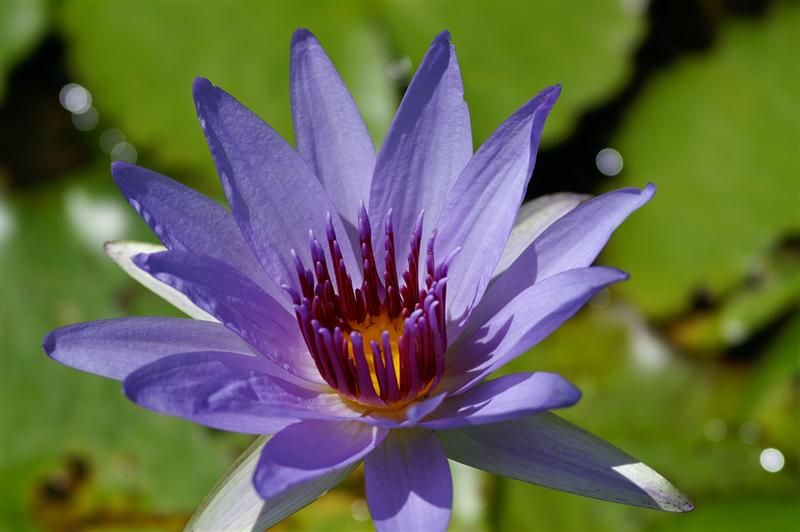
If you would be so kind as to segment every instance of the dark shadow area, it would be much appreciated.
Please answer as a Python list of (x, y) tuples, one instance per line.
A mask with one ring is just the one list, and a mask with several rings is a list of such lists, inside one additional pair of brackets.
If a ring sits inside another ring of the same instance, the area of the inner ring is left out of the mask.
[(603, 183), (610, 178), (600, 173), (595, 164), (595, 157), (601, 149), (608, 147), (630, 108), (652, 77), (686, 55), (706, 52), (713, 46), (720, 23), (728, 16), (758, 18), (766, 13), (771, 1), (729, 0), (718, 2), (707, 0), (679, 1), (653, 0), (647, 14), (648, 31), (633, 56), (633, 71), (627, 83), (605, 102), (585, 113), (579, 120), (571, 136), (560, 144), (539, 150), (535, 172), (526, 194), (526, 200), (554, 192), (596, 193)]
[(50, 181), (86, 164), (92, 156), (91, 147), (87, 144), (85, 135), (73, 126), (69, 112), (61, 108), (57, 96), (61, 88), (72, 79), (66, 64), (66, 44), (59, 36), (51, 35), (43, 41), (36, 50), (15, 68), (9, 75), (4, 103), (0, 109), (0, 178), (9, 181), (4, 185), (9, 188), (21, 188), (34, 186)]

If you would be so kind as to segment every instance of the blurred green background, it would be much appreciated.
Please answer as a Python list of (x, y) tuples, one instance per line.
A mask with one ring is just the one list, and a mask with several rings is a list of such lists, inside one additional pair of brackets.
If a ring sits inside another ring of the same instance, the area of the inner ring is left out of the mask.
[[(0, 530), (177, 530), (249, 440), (143, 411), (124, 400), (118, 384), (57, 365), (41, 353), (40, 340), (49, 329), (79, 321), (135, 315), (178, 315), (170, 307), (131, 280), (102, 254), (102, 242), (116, 238), (155, 240), (113, 186), (108, 165), (113, 158), (136, 161), (221, 199), (222, 194), (194, 112), (190, 88), (193, 77), (202, 74), (228, 90), (292, 140), (288, 87), (288, 45), (293, 28), (304, 25), (317, 34), (349, 85), (378, 145), (408, 82), (434, 34), (449, 28), (458, 51), (477, 145), (514, 109), (547, 84), (563, 83), (563, 95), (550, 117), (528, 198), (556, 191), (598, 192), (655, 181), (659, 194), (617, 232), (599, 261), (631, 271), (632, 280), (597, 296), (581, 313), (508, 369), (558, 371), (581, 387), (585, 399), (562, 414), (656, 468), (689, 495), (698, 508), (688, 515), (665, 514), (581, 498), (453, 466), (456, 493), (452, 530), (621, 531), (800, 530), (800, 134), (800, 25), (797, 2), (731, 0), (492, 3), (192, 3), (8, 2), (0, 3), (0, 403)], [(277, 527), (281, 530), (369, 530), (360, 471), (346, 483)]]

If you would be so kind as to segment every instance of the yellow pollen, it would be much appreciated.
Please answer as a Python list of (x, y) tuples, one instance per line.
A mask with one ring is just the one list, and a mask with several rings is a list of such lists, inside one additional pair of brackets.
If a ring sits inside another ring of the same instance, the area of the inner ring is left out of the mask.
[[(375, 368), (375, 362), (371, 345), (372, 341), (377, 342), (383, 351), (382, 335), (385, 330), (389, 333), (392, 359), (396, 374), (389, 377), (397, 379), (400, 365), (400, 353), (398, 345), (398, 339), (403, 334), (404, 318), (399, 316), (392, 320), (385, 310), (378, 316), (367, 315), (363, 321), (351, 325), (353, 331), (361, 334), (363, 341), (363, 350), (369, 367), (370, 375), (375, 390), (379, 389), (378, 380)], [(348, 339), (348, 353), (351, 359), (355, 360), (351, 344)]]

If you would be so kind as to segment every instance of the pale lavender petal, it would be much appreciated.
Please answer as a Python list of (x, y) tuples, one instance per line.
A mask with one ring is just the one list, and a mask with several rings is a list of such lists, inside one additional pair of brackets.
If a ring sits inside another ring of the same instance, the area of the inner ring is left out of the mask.
[(177, 416), (202, 424), (223, 430), (259, 434), (273, 433), (300, 419), (320, 419), (351, 420), (360, 414), (342, 401), (338, 394), (300, 387), (271, 374), (271, 367), (261, 358), (218, 352), (195, 352), (175, 355), (158, 360), (131, 373), (123, 382), (125, 395), (140, 406), (162, 413)]
[[(633, 212), (646, 203), (655, 195), (656, 187), (649, 183), (644, 189), (629, 188), (612, 191), (583, 203), (551, 225), (535, 242), (530, 251), (526, 250), (518, 260), (527, 266), (532, 266), (537, 280), (544, 279), (563, 271), (590, 266), (607, 242), (614, 230)], [(509, 271), (520, 272), (516, 265), (512, 265)]]
[(222, 206), (196, 191), (160, 174), (144, 168), (119, 161), (112, 164), (112, 174), (118, 186), (131, 205), (168, 249), (192, 252), (213, 257), (228, 263), (248, 276), (274, 297), (279, 298), (287, 309), (292, 308), (279, 287), (266, 275), (244, 239), (233, 216)]
[(123, 379), (134, 370), (166, 356), (192, 351), (206, 350), (223, 351), (245, 355), (256, 356), (257, 352), (238, 336), (220, 324), (180, 318), (138, 317), (105, 320), (75, 324), (51, 331), (43, 340), (43, 347), (48, 356), (62, 364), (84, 371), (119, 380)]
[(539, 197), (529, 202), (523, 204), (518, 213), (513, 227), (492, 277), (496, 278), (505, 271), (538, 236), (554, 222), (584, 201), (590, 198), (587, 194), (557, 193)]
[[(279, 284), (296, 285), (295, 270), (291, 255), (292, 248), (305, 263), (311, 263), (308, 239), (309, 228), (319, 235), (325, 235), (326, 213), (330, 212), (338, 238), (347, 243), (348, 237), (337, 211), (320, 182), (303, 160), (270, 126), (230, 95), (205, 79), (197, 78), (194, 84), (194, 94), (198, 115), (234, 215), (244, 236), (267, 272)], [(359, 285), (361, 277), (359, 264), (354, 258), (352, 246), (342, 245), (341, 250), (355, 285)]]
[(503, 274), (488, 289), (470, 318), (480, 321), (495, 313), (518, 293), (537, 282), (567, 270), (586, 267), (592, 264), (616, 228), (634, 211), (649, 201), (655, 193), (655, 187), (651, 184), (641, 190), (633, 188), (616, 190), (594, 198), (580, 205), (556, 221), (525, 249)]
[(534, 285), (520, 293), (472, 334), (464, 335), (464, 339), (451, 348), (445, 377), (440, 386), (452, 395), (460, 393), (473, 386), (494, 371), (532, 347), (578, 311), (593, 295), (606, 286), (627, 279), (627, 274), (615, 269), (603, 267), (591, 267), (563, 272)]
[(452, 482), (447, 458), (437, 437), (432, 431), (408, 429), (392, 431), (379, 447), (367, 456), (364, 462), (364, 473), (368, 504), (375, 527), (379, 531), (445, 531), (449, 522), (452, 504)]
[(469, 425), (493, 423), (537, 412), (571, 406), (579, 400), (581, 395), (580, 391), (560, 375), (546, 372), (536, 372), (507, 375), (481, 384), (464, 393), (448, 399), (430, 416), (420, 425), (435, 429), (446, 429)]
[(473, 306), (480, 300), (500, 258), (526, 190), (534, 165), (540, 136), (547, 116), (561, 91), (558, 85), (543, 91), (508, 118), (479, 149), (453, 186), (437, 223), (436, 256), (445, 258), (458, 247), (463, 249), (449, 270), (448, 309), (452, 324), (448, 329), (448, 335), (454, 338)]
[(242, 274), (225, 263), (209, 257), (180, 251), (172, 251), (138, 256), (134, 260), (142, 269), (185, 294), (199, 307), (216, 317), (224, 325), (243, 338), (267, 358), (285, 370), (303, 379), (318, 383), (323, 382), (300, 333), (295, 319), (285, 311), (279, 303)]
[(467, 465), (512, 478), (584, 496), (626, 504), (676, 512), (686, 512), (693, 509), (693, 504), (660, 474), (601, 439), (550, 413), (542, 413), (504, 422), (442, 431), (438, 434), (444, 445), (449, 458)]
[[(421, 63), (404, 97), (379, 153), (373, 178), (369, 204), (369, 218), (376, 224), (382, 224), (388, 211), (392, 210), (396, 249), (405, 254), (420, 211), (424, 209), (428, 227), (432, 227), (443, 207), (447, 194), (472, 155), (472, 142), (468, 108), (463, 98), (463, 86), (454, 47), (450, 43), (450, 34), (442, 31), (433, 42)], [(378, 262), (383, 262), (384, 245), (378, 245), (375, 249)]]
[(185, 530), (189, 532), (233, 531), (263, 531), (273, 526), (323, 495), (342, 481), (355, 469), (354, 465), (322, 475), (310, 481), (285, 491), (279, 496), (266, 503), (256, 491), (253, 485), (253, 476), (263, 448), (268, 437), (262, 435), (236, 461), (217, 484), (196, 511), (187, 525)]
[(360, 201), (368, 202), (376, 156), (373, 144), (362, 118), (350, 93), (319, 42), (312, 33), (304, 29), (297, 29), (292, 37), (290, 70), (291, 74), (291, 100), (297, 151), (319, 179), (351, 232), (351, 239), (356, 236), (357, 218)]
[(370, 452), (381, 443), (389, 431), (385, 429), (356, 422), (326, 421), (303, 421), (286, 428), (274, 436), (264, 448), (253, 481), (258, 492), (267, 501), (280, 496), (287, 490), (358, 463)]

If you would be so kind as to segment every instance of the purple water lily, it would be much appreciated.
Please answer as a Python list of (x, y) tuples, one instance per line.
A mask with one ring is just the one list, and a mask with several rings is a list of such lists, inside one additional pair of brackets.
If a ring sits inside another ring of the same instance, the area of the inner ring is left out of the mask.
[(578, 402), (580, 391), (559, 375), (543, 372), (487, 377), (544, 338), (604, 287), (627, 278), (623, 271), (591, 265), (616, 226), (653, 196), (655, 188), (617, 190), (589, 200), (575, 195), (548, 196), (518, 213), (532, 170), (544, 121), (561, 90), (551, 86), (523, 105), (473, 154), (469, 117), (456, 56), (446, 31), (435, 39), (411, 82), (378, 156), (351, 96), (317, 40), (307, 30), (296, 31), (291, 46), (291, 94), (297, 149), (238, 101), (203, 78), (193, 83), (197, 112), (232, 211), (177, 182), (140, 167), (115, 162), (111, 170), (120, 189), (166, 247), (130, 242), (109, 243), (106, 250), (126, 271), (196, 319), (130, 318), (79, 324), (55, 330), (43, 340), (46, 353), (63, 364), (122, 381), (126, 396), (141, 406), (223, 430), (274, 436), (260, 440), (204, 505), (201, 528), (267, 527), (324, 493), (363, 461), (369, 511), (378, 530), (442, 530), (451, 518), (452, 486), (448, 458), (480, 469), (590, 497), (670, 511), (689, 511), (693, 505), (659, 474), (619, 450), (548, 412)]

